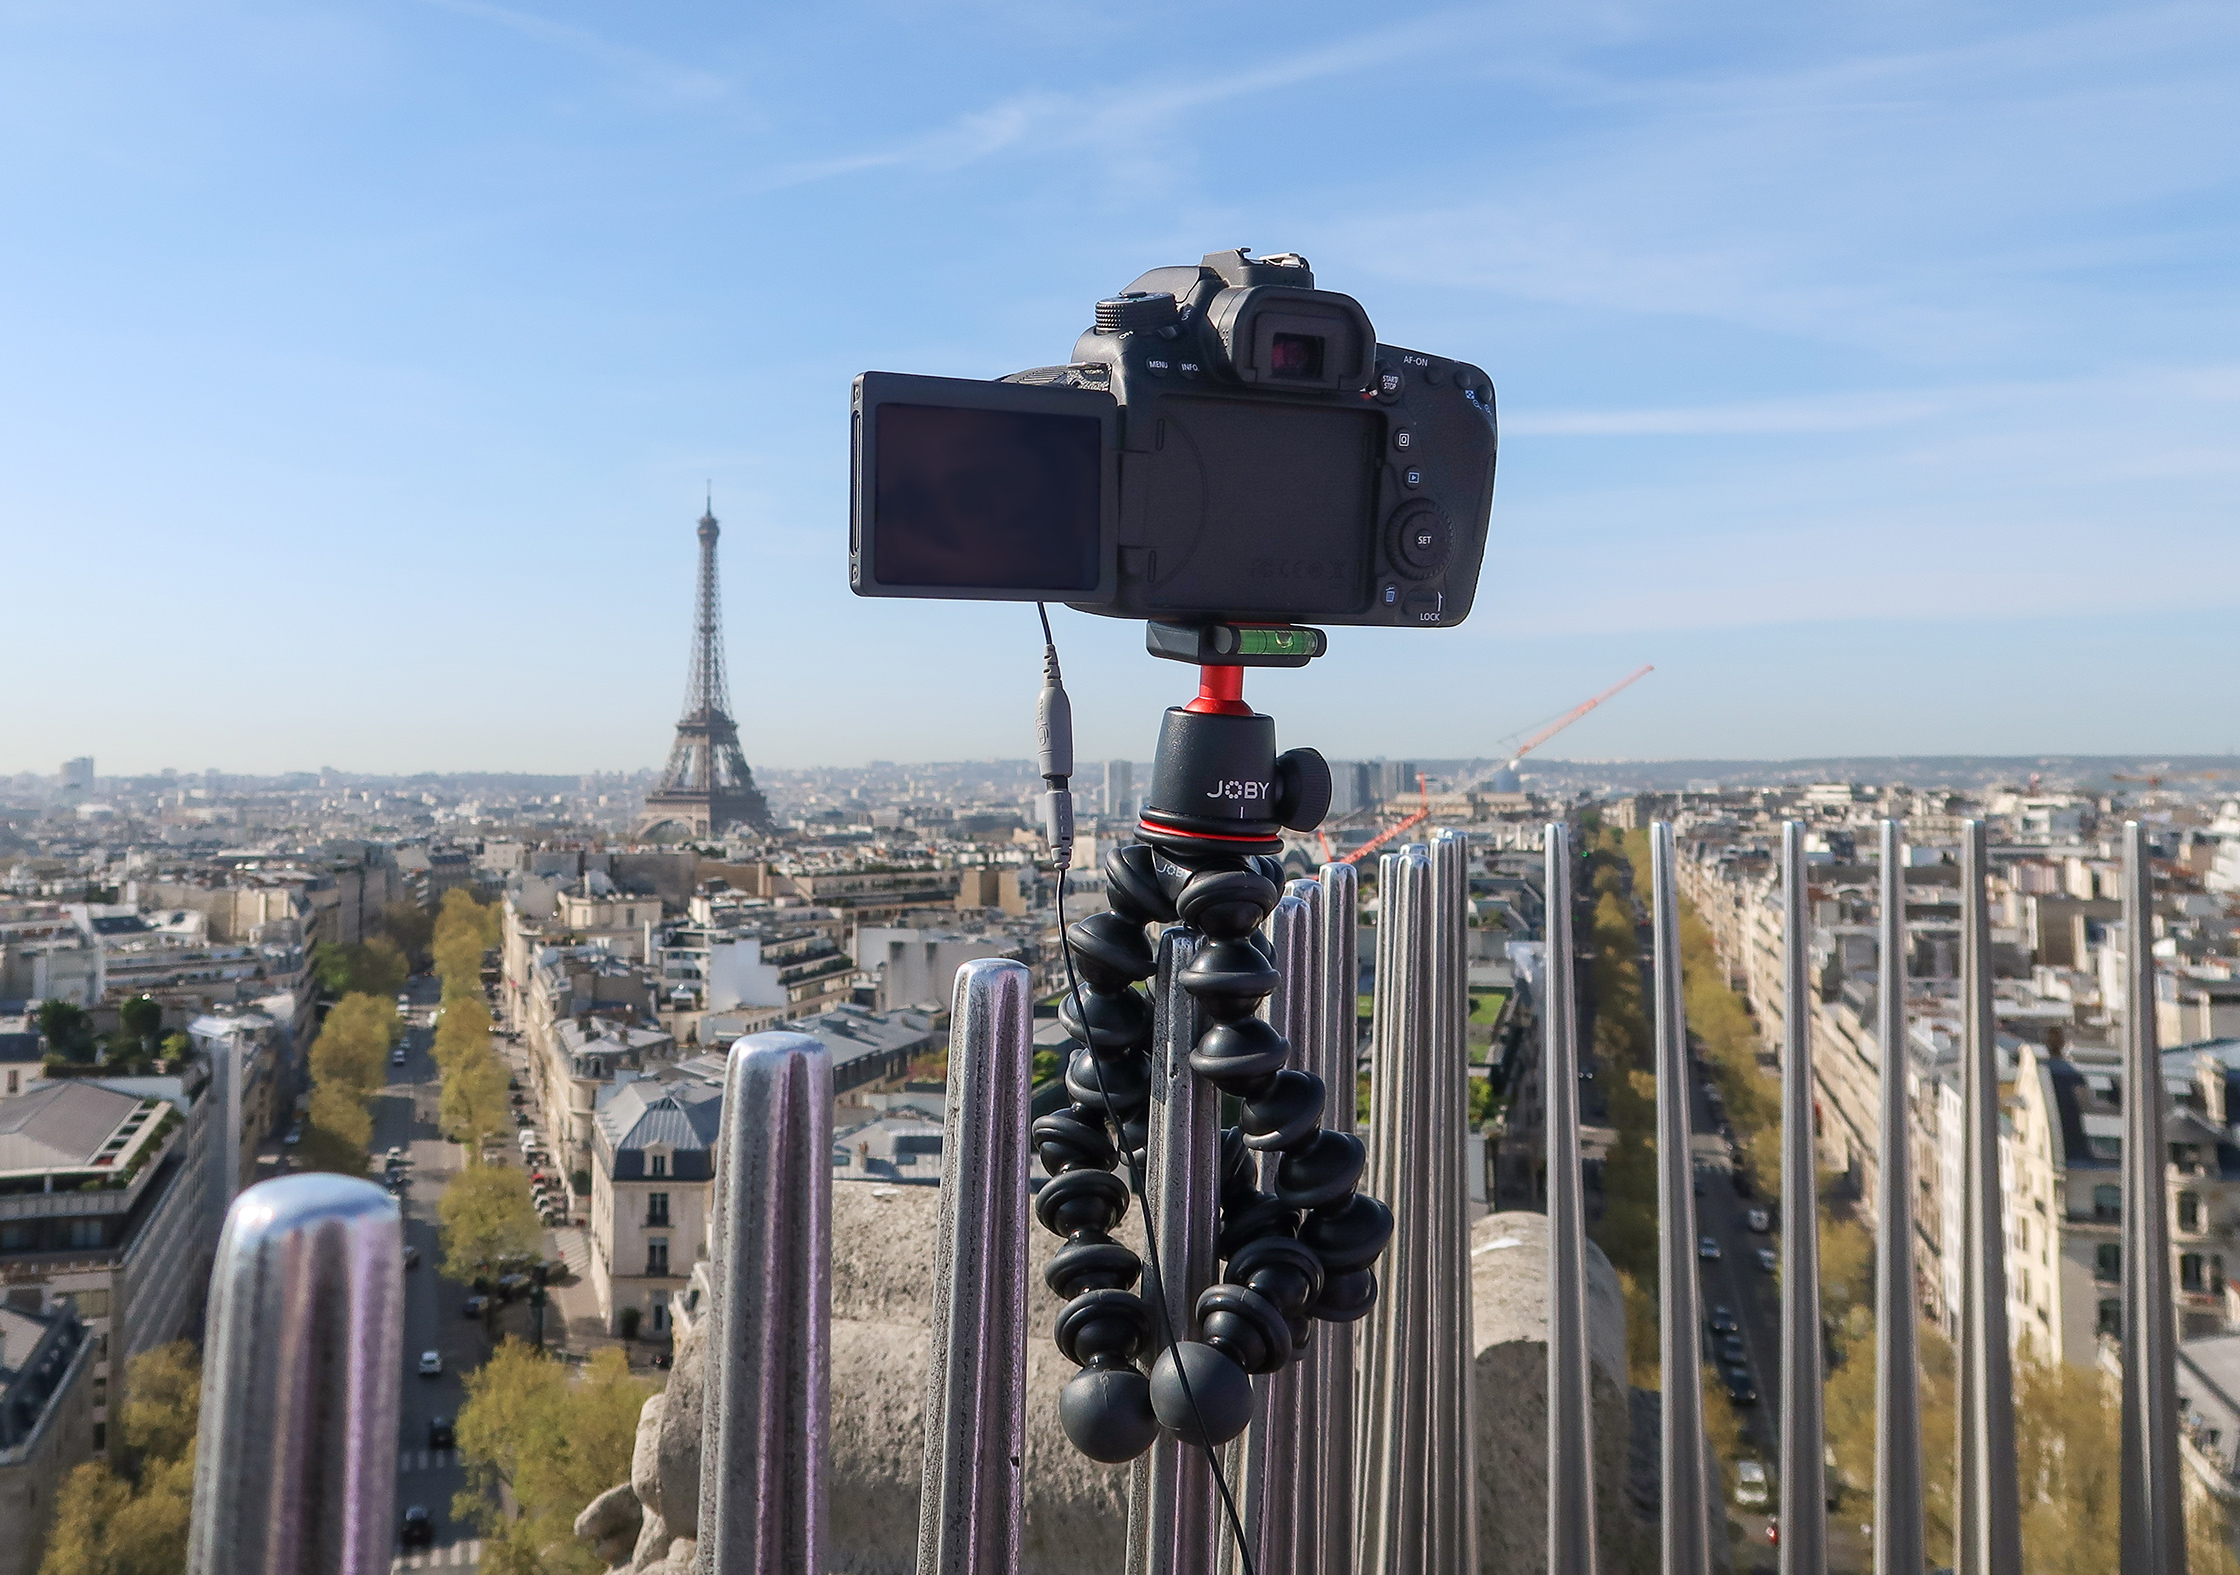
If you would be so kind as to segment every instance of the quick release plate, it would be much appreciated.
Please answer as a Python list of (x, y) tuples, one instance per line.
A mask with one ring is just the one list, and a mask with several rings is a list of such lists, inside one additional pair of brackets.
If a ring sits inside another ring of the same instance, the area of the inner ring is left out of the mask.
[(1147, 650), (1154, 656), (1200, 666), (1299, 668), (1326, 651), (1327, 641), (1323, 630), (1286, 624), (1235, 624), (1183, 625), (1153, 621), (1147, 624)]

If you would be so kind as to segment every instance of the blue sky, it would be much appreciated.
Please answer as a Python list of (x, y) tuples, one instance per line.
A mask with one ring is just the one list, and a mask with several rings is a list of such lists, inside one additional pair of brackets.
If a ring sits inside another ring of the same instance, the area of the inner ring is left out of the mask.
[[(170, 5), (0, 2), (0, 594), (8, 629), (0, 772), (92, 752), (109, 769), (628, 769), (660, 763), (681, 693), (700, 488), (723, 519), (731, 682), (752, 759), (778, 764), (1027, 754), (1038, 663), (1028, 608), (857, 602), (844, 589), (847, 381), (865, 367), (988, 376), (1064, 358), (1095, 300), (1151, 267), (1234, 245), (1307, 253), (1322, 285), (1357, 295), (1387, 341), (1468, 357), (1495, 375), (1505, 428), (1492, 538), (1476, 614), (1457, 632), (1340, 632), (1329, 659), (1253, 686), (1293, 742), (1338, 755), (1474, 755), (1650, 661), (1659, 672), (1573, 731), (1560, 752), (1589, 757), (2229, 749), (2240, 638), (2240, 11), (2230, 6), (1628, 4), (1435, 8), (1134, 3), (631, 7), (545, 0)], [(1062, 616), (1083, 756), (1149, 755), (1158, 709), (1188, 692), (1186, 671), (1142, 656), (1138, 626)]]

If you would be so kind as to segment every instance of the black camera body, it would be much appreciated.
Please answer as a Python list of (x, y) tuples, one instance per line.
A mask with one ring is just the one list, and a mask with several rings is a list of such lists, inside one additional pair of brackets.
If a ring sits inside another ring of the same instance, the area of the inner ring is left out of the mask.
[(1304, 259), (1211, 253), (1200, 265), (1155, 269), (1098, 306), (1068, 365), (1024, 371), (994, 383), (867, 372), (856, 381), (851, 583), (859, 595), (1062, 601), (1084, 612), (1174, 624), (1270, 623), (1442, 627), (1462, 622), (1473, 602), (1490, 516), (1497, 443), (1491, 379), (1470, 364), (1378, 343), (1366, 311), (1350, 296), (1317, 289)]

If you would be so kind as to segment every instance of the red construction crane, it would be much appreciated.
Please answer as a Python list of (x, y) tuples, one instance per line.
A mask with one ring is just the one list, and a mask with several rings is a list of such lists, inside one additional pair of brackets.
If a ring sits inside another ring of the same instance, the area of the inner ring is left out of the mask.
[(2112, 781), (2145, 783), (2150, 791), (2159, 790), (2165, 782), (2193, 779), (2216, 779), (2228, 774), (2221, 771), (2210, 770), (2206, 771), (2166, 771), (2159, 774), (2137, 775), (2120, 772), (2107, 773)]
[(1517, 747), (1508, 762), (1506, 769), (1514, 771), (1525, 755), (1541, 745), (1603, 703), (1653, 671), (1653, 665), (1645, 665), (1621, 681), (1595, 696), (1581, 703), (1532, 735)]
[[(1524, 755), (1542, 744), (1601, 704), (1654, 670), (1652, 665), (1645, 665), (1623, 680), (1577, 706), (1526, 739), (1517, 748), (1507, 763), (1507, 769), (1514, 771)], [(1339, 862), (1354, 863), (1407, 830), (1429, 818), (1427, 778), (1419, 773), (1420, 808), (1358, 848), (1339, 858)], [(1320, 838), (1326, 855), (1333, 851), (1327, 833)]]
[[(1340, 857), (1336, 862), (1355, 863), (1382, 845), (1429, 817), (1427, 782), (1426, 774), (1418, 773), (1420, 808), (1391, 827), (1380, 833), (1356, 849)], [(1325, 851), (1329, 850), (1328, 838), (1324, 837)]]

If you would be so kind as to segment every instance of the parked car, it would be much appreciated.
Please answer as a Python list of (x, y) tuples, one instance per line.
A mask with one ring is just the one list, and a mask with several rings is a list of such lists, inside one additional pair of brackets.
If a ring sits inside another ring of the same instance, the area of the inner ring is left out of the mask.
[(1763, 1234), (1769, 1232), (1771, 1228), (1770, 1211), (1763, 1209), (1751, 1209), (1747, 1216), (1747, 1223), (1750, 1231)]
[(1758, 1249), (1757, 1260), (1761, 1271), (1771, 1275), (1778, 1271), (1778, 1259), (1775, 1250), (1769, 1246)]
[(408, 1245), (404, 1248), (403, 1255), (404, 1266), (408, 1270), (416, 1269), (419, 1265), (421, 1260), (420, 1251), (416, 1245)]
[(428, 1425), (428, 1444), (430, 1448), (455, 1448), (455, 1434), (453, 1421), (450, 1417), (438, 1416), (431, 1419)]
[(385, 1181), (388, 1190), (394, 1195), (400, 1195), (407, 1184), (407, 1177), (401, 1172), (393, 1171), (386, 1174)]
[(404, 1547), (433, 1546), (434, 1528), (429, 1510), (425, 1506), (414, 1505), (405, 1510), (399, 1535), (399, 1541)]
[(407, 1059), (407, 1052), (401, 1045), (392, 1050), (390, 1061), (392, 1066), (405, 1066)]
[(1699, 1258), (1708, 1261), (1721, 1259), (1722, 1252), (1718, 1242), (1713, 1236), (1705, 1235), (1700, 1238), (1698, 1249)]
[(283, 1139), (284, 1144), (291, 1146), (300, 1145), (303, 1133), (303, 1127), (299, 1122), (289, 1128)]
[(469, 1319), (478, 1319), (484, 1316), (490, 1304), (490, 1299), (486, 1295), (476, 1294), (467, 1298), (463, 1305), (463, 1316)]
[(1732, 1366), (1745, 1366), (1747, 1362), (1747, 1354), (1738, 1334), (1729, 1333), (1721, 1337), (1718, 1343), (1718, 1352), (1720, 1360)]
[(387, 1150), (386, 1161), (391, 1166), (398, 1166), (406, 1163), (406, 1155), (403, 1146), (393, 1145)]
[(1766, 1470), (1763, 1464), (1755, 1460), (1741, 1460), (1736, 1465), (1737, 1485), (1734, 1499), (1738, 1506), (1747, 1507), (1764, 1506), (1770, 1501)]
[(1726, 1375), (1725, 1383), (1730, 1404), (1739, 1407), (1757, 1405), (1759, 1397), (1750, 1374), (1745, 1371), (1731, 1370)]
[(527, 1290), (532, 1282), (528, 1275), (516, 1273), (502, 1276), (497, 1282), (497, 1294), (502, 1301), (510, 1302)]
[(442, 1357), (438, 1351), (431, 1349), (423, 1352), (420, 1356), (417, 1369), (420, 1376), (427, 1378), (441, 1376), (444, 1370)]
[(1723, 1304), (1715, 1304), (1710, 1307), (1707, 1317), (1708, 1328), (1715, 1334), (1731, 1334), (1737, 1331), (1739, 1327), (1738, 1320), (1730, 1308)]

